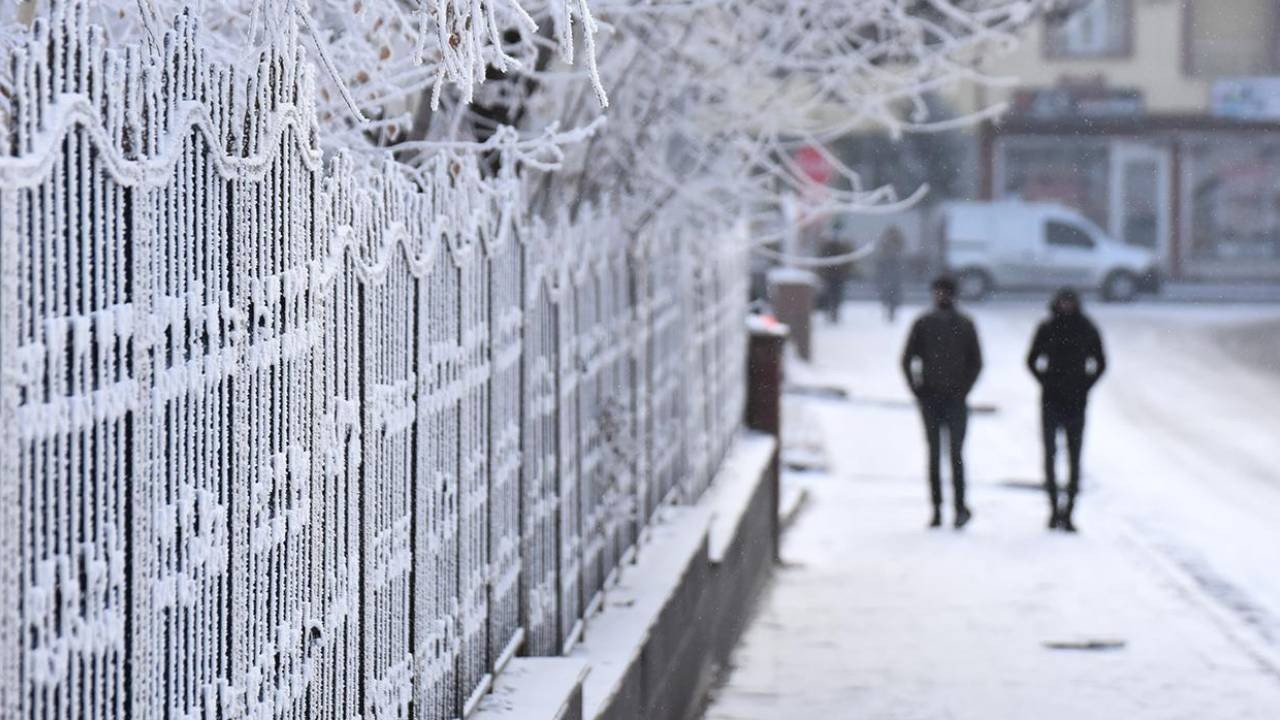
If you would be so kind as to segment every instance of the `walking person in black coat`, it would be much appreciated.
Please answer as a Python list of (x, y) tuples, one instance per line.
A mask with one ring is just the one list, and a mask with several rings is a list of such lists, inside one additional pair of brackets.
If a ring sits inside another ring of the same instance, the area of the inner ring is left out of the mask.
[[(1055, 295), (1050, 305), (1051, 317), (1038, 326), (1027, 359), (1028, 366), (1042, 387), (1042, 429), (1044, 448), (1045, 481), (1050, 503), (1049, 528), (1075, 532), (1073, 514), (1080, 485), (1082, 448), (1088, 394), (1104, 373), (1107, 365), (1100, 333), (1095, 325), (1082, 311), (1079, 297), (1072, 289), (1062, 289)], [(1066, 435), (1069, 465), (1065, 505), (1060, 505), (1055, 463), (1059, 431)]]
[(972, 514), (965, 501), (965, 479), (963, 448), (969, 412), (966, 400), (982, 369), (982, 355), (973, 321), (955, 308), (956, 284), (950, 277), (941, 277), (932, 282), (934, 309), (917, 319), (911, 329), (901, 361), (904, 374), (920, 408), (928, 446), (929, 483), (933, 512), (930, 527), (941, 526), (942, 485), (941, 480), (941, 433), (947, 431), (955, 507), (954, 526), (958, 529), (968, 524)]
[(830, 259), (848, 255), (852, 248), (844, 242), (835, 238), (827, 238), (819, 248), (819, 257), (828, 259), (828, 263), (817, 267), (817, 273), (823, 282), (820, 295), (820, 304), (825, 309), (832, 325), (838, 324), (841, 305), (844, 299), (846, 283), (851, 271), (851, 267), (848, 261), (831, 261)]

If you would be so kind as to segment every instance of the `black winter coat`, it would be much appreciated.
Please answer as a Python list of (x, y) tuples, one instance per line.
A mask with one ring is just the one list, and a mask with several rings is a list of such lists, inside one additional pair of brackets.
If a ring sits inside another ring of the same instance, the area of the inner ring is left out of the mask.
[[(952, 308), (934, 310), (920, 317), (912, 327), (901, 359), (902, 369), (914, 394), (926, 397), (952, 398), (968, 396), (982, 369), (983, 361), (975, 326), (968, 317)], [(918, 360), (920, 366), (918, 377), (913, 367)]]
[(1107, 364), (1100, 333), (1092, 321), (1081, 312), (1055, 315), (1041, 324), (1036, 331), (1027, 359), (1027, 365), (1041, 385), (1043, 400), (1047, 403), (1068, 407), (1084, 408), (1089, 392), (1106, 370)]

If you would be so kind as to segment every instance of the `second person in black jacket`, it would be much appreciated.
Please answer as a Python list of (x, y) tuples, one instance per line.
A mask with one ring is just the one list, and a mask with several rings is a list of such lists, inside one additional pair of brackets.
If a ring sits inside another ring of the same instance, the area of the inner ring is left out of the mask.
[[(1088, 394), (1106, 370), (1106, 360), (1100, 333), (1094, 324), (1082, 311), (1079, 297), (1073, 290), (1063, 289), (1055, 295), (1050, 305), (1051, 316), (1037, 328), (1026, 363), (1042, 387), (1042, 427), (1045, 479), (1050, 505), (1049, 528), (1075, 532), (1073, 514), (1080, 485), (1082, 447)], [(1056, 471), (1057, 436), (1061, 430), (1066, 436), (1069, 464), (1069, 475), (1065, 505), (1060, 505)]]
[(941, 433), (945, 429), (948, 436), (955, 509), (954, 526), (961, 529), (970, 520), (971, 513), (965, 502), (965, 479), (963, 448), (968, 418), (967, 398), (982, 368), (982, 357), (974, 323), (955, 308), (956, 285), (948, 276), (933, 281), (934, 309), (917, 319), (911, 329), (901, 362), (908, 383), (919, 404), (928, 444), (928, 473), (933, 512), (930, 527), (941, 525), (942, 488), (941, 483)]

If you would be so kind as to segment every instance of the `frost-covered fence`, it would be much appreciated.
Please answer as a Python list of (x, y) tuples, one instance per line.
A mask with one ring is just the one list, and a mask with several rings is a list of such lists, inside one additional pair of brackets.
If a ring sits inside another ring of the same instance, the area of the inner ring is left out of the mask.
[(725, 451), (743, 408), (743, 246), (671, 230), (632, 242), (622, 239), (604, 212), (547, 227), (524, 217), (518, 183), (472, 182), (478, 162), (442, 153), (434, 175), (410, 181), (389, 161), (378, 171), (344, 156), (321, 157), (309, 72), (293, 37), (284, 37), (252, 76), (237, 75), (204, 59), (192, 20), (181, 18), (159, 52), (105, 49), (77, 2), (10, 55), (12, 86), (4, 89), (0, 188), (0, 718), (448, 718), (460, 715), (510, 653), (557, 654), (572, 642), (660, 504), (698, 497)]

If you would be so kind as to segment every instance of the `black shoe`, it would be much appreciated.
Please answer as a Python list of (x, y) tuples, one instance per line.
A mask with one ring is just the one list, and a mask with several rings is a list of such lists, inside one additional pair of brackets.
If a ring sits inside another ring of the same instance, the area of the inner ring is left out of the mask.
[(1062, 525), (1062, 517), (1059, 512), (1055, 510), (1051, 514), (1047, 526), (1048, 529), (1053, 530), (1060, 529)]
[(1077, 530), (1070, 515), (1063, 515), (1060, 520), (1059, 527), (1062, 530), (1069, 533), (1076, 533)]
[(972, 514), (970, 510), (964, 507), (956, 509), (956, 514), (954, 520), (954, 527), (958, 530), (964, 528), (972, 518)]
[(942, 515), (940, 509), (935, 508), (928, 527), (931, 528), (939, 528), (942, 524)]

